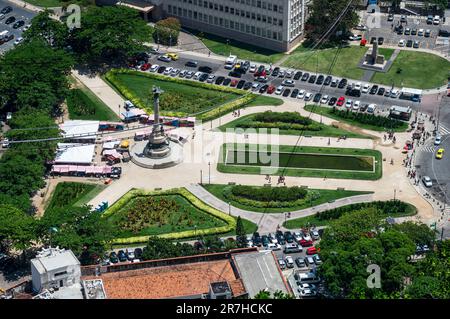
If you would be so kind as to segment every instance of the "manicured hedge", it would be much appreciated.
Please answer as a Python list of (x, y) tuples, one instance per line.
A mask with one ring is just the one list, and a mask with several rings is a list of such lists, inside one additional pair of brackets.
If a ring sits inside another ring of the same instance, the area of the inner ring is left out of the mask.
[[(117, 89), (124, 97), (132, 102), (135, 106), (145, 110), (151, 114), (153, 110), (144, 105), (141, 100), (130, 91), (126, 86), (121, 84), (117, 79), (116, 74), (129, 74), (164, 81), (168, 81), (180, 84), (212, 90), (236, 94), (242, 96), (234, 100), (215, 107), (211, 109), (195, 115), (199, 120), (208, 121), (219, 117), (230, 112), (244, 107), (248, 104), (256, 99), (257, 95), (234, 88), (184, 79), (180, 78), (166, 76), (155, 73), (143, 72), (127, 69), (112, 69), (106, 73), (105, 77), (109, 83)], [(181, 117), (192, 115), (181, 112), (173, 112), (161, 111), (162, 115), (168, 116)]]
[(391, 200), (389, 201), (376, 201), (372, 202), (364, 203), (353, 204), (317, 213), (316, 218), (320, 220), (333, 220), (337, 219), (347, 212), (359, 210), (365, 208), (374, 207), (384, 215), (390, 216), (401, 215), (412, 215), (416, 213), (416, 209), (410, 205), (404, 202), (397, 200)]
[(259, 113), (255, 115), (254, 120), (260, 122), (266, 122), (270, 123), (275, 122), (294, 123), (304, 125), (309, 125), (313, 123), (312, 119), (302, 116), (296, 112), (280, 112), (264, 111), (266, 112)]
[[(218, 210), (204, 203), (184, 188), (176, 188), (171, 190), (161, 191), (146, 191), (134, 189), (131, 190), (114, 203), (101, 217), (105, 218), (117, 212), (135, 196), (146, 196), (169, 195), (178, 195), (183, 197), (191, 203), (192, 205), (208, 214), (220, 219), (228, 224), (225, 226), (206, 229), (192, 230), (185, 231), (160, 235), (157, 237), (173, 240), (203, 235), (212, 235), (226, 233), (232, 231), (236, 228), (236, 221), (233, 217)], [(113, 244), (126, 244), (146, 242), (151, 236), (133, 236), (135, 237), (123, 238), (117, 238), (113, 240)]]
[(348, 109), (346, 110), (339, 110), (335, 107), (333, 107), (330, 113), (339, 117), (339, 118), (352, 120), (358, 122), (362, 124), (366, 124), (384, 128), (388, 128), (395, 129), (404, 126), (404, 122), (384, 116), (381, 116), (373, 114), (357, 112), (353, 112)]
[(223, 191), (224, 197), (231, 201), (234, 201), (244, 205), (263, 208), (271, 208), (292, 207), (301, 205), (308, 201), (316, 200), (320, 195), (319, 193), (295, 186), (291, 187), (278, 187), (274, 188), (268, 187), (258, 187), (242, 185), (236, 185)]

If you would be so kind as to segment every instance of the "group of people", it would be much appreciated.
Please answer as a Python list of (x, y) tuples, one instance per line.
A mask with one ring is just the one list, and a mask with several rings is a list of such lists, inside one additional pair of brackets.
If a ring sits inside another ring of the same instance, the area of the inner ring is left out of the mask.
[(240, 110), (239, 109), (235, 111), (233, 111), (233, 116), (235, 117), (239, 117), (240, 115)]
[(394, 131), (390, 130), (392, 131), (388, 131), (386, 136), (386, 134), (385, 133), (383, 137), (384, 139), (385, 142), (387, 140), (385, 139), (392, 140), (395, 145), (396, 141), (396, 138), (394, 134)]
[[(278, 178), (277, 185), (282, 184), (285, 186), (286, 186), (285, 180), (285, 176), (279, 176)], [(265, 180), (267, 180), (270, 185), (271, 182), (271, 177), (268, 173), (265, 178)]]

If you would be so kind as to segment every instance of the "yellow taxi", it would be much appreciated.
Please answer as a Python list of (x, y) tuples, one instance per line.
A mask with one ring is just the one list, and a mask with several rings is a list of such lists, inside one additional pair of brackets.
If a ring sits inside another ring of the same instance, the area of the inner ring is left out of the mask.
[(173, 61), (178, 60), (178, 55), (174, 53), (168, 53), (167, 56), (173, 60)]
[(438, 150), (436, 154), (436, 158), (438, 159), (442, 159), (444, 154), (444, 150), (445, 149), (442, 148), (438, 149)]

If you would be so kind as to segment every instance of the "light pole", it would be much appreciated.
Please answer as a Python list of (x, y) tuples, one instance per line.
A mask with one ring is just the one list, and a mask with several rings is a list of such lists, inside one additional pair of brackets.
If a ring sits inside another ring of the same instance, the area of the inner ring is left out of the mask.
[(212, 163), (208, 162), (208, 184), (212, 184), (209, 182), (211, 182), (210, 169), (211, 165), (210, 164)]
[(230, 216), (231, 214), (231, 204), (232, 203), (228, 202), (229, 214)]
[(202, 185), (202, 170), (200, 170), (200, 185)]

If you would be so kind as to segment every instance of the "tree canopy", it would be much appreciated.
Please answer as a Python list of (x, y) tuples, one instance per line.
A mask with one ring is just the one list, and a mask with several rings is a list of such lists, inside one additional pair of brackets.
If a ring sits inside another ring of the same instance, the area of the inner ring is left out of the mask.
[(90, 7), (81, 15), (81, 22), (82, 28), (75, 28), (71, 33), (71, 39), (70, 43), (79, 61), (82, 62), (92, 64), (104, 62), (111, 63), (119, 61), (123, 62), (127, 58), (132, 56), (144, 50), (144, 43), (150, 41), (151, 35), (151, 29), (144, 20), (140, 18), (137, 11), (123, 6), (108, 6), (106, 7)]

